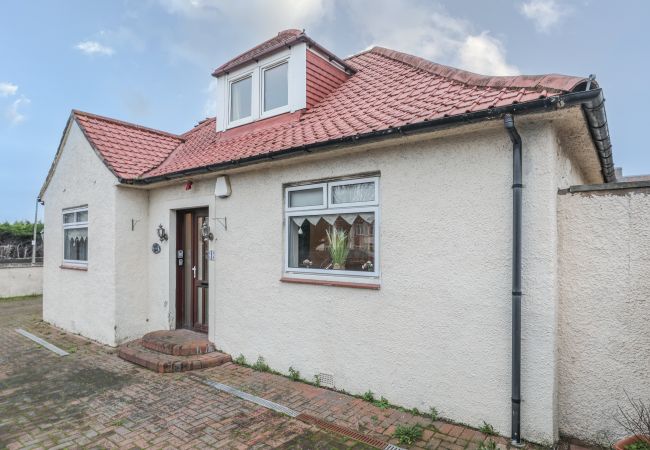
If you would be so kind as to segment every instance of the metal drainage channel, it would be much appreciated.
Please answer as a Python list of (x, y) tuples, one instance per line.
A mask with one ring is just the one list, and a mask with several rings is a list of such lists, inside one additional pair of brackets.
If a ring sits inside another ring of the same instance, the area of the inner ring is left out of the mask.
[(221, 391), (251, 402), (310, 424), (316, 425), (320, 428), (337, 433), (356, 440), (382, 450), (405, 450), (400, 447), (363, 434), (351, 429), (333, 424), (317, 417), (302, 413), (299, 413), (285, 406), (245, 392), (221, 383), (196, 376), (193, 376), (195, 380)]

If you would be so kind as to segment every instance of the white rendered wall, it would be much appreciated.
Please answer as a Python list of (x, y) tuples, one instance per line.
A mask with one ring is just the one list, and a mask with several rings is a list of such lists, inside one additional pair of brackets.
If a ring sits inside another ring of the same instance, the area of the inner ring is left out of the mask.
[(43, 290), (43, 268), (41, 265), (35, 266), (28, 264), (0, 264), (0, 298), (34, 295), (40, 295)]
[[(195, 181), (192, 191), (184, 191), (181, 184), (151, 191), (149, 232), (162, 222), (174, 237), (174, 210), (181, 207), (211, 206), (216, 255), (210, 281), (210, 337), (218, 347), (236, 356), (242, 352), (250, 362), (262, 354), (273, 368), (284, 371), (291, 365), (308, 378), (319, 372), (334, 374), (336, 387), (360, 394), (369, 389), (397, 404), (426, 410), (434, 405), (447, 417), (477, 426), (485, 419), (504, 435), (510, 433), (510, 415), (512, 146), (503, 129), (491, 129), (481, 133), (354, 152), (348, 150), (320, 158), (294, 160), (231, 175), (232, 197), (214, 200), (214, 179)], [(283, 260), (283, 183), (355, 174), (380, 170), (381, 221), (380, 230), (382, 285), (380, 291), (281, 283)], [(556, 437), (557, 222), (558, 148), (551, 126), (519, 126), (524, 140), (524, 286), (522, 361), (522, 434), (527, 439), (551, 443)], [(173, 238), (158, 256), (149, 253), (149, 295), (152, 329), (173, 327)], [(227, 217), (228, 232), (216, 224), (215, 217)]]
[(560, 257), (559, 376), (559, 391), (560, 433), (608, 445), (625, 434), (615, 419), (618, 405), (626, 406), (624, 389), (635, 399), (650, 400), (650, 194), (646, 191), (615, 191), (568, 194), (559, 196)]
[(148, 258), (156, 231), (150, 228), (148, 218), (148, 205), (149, 191), (124, 187), (118, 187), (116, 191), (116, 216), (114, 233), (117, 237), (115, 245), (116, 275), (115, 291), (116, 299), (116, 341), (119, 343), (140, 337), (150, 330), (149, 322), (148, 275)]
[[(73, 121), (69, 131), (55, 171), (44, 195), (45, 207), (44, 269), (43, 278), (43, 319), (60, 327), (110, 345), (115, 345), (115, 277), (116, 271), (115, 248), (115, 185), (117, 181), (92, 149), (77, 124)], [(88, 271), (61, 269), (63, 261), (63, 242), (62, 209), (88, 204), (89, 219), (88, 234)]]

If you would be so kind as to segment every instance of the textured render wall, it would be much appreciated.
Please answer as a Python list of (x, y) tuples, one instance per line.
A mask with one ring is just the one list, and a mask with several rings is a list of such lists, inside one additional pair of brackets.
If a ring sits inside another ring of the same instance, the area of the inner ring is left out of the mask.
[[(55, 172), (45, 193), (45, 222), (43, 290), (43, 319), (60, 327), (110, 345), (115, 345), (115, 200), (116, 180), (103, 164), (90, 146), (77, 125), (73, 122), (69, 132)], [(88, 271), (62, 269), (63, 247), (62, 209), (88, 204), (89, 214), (89, 228)]]
[(0, 265), (0, 298), (23, 296), (30, 295), (38, 295), (42, 294), (43, 288), (43, 267), (19, 264), (13, 265)]
[(624, 389), (634, 398), (650, 399), (650, 255), (650, 192), (611, 191), (604, 193), (591, 193), (559, 195), (560, 261), (560, 277), (559, 356), (560, 433), (607, 444), (624, 434), (614, 419), (618, 404), (626, 405)]
[(140, 337), (149, 331), (149, 304), (148, 295), (149, 289), (147, 264), (151, 246), (150, 242), (156, 231), (150, 231), (148, 216), (148, 205), (149, 191), (124, 187), (118, 187), (116, 193), (116, 215), (114, 232), (116, 237), (115, 249), (116, 271), (115, 299), (116, 311), (116, 341), (119, 343)]
[[(236, 174), (231, 177), (233, 193), (229, 199), (216, 199), (213, 214), (228, 219), (228, 232), (215, 225), (216, 260), (212, 274), (210, 337), (218, 347), (236, 356), (242, 352), (251, 362), (262, 354), (273, 368), (285, 371), (292, 365), (308, 378), (319, 372), (333, 374), (336, 386), (358, 394), (369, 389), (401, 405), (425, 410), (434, 405), (447, 417), (477, 426), (485, 419), (506, 435), (510, 427), (511, 210), (511, 143), (501, 128), (483, 133), (380, 148), (326, 158), (314, 158)], [(381, 170), (381, 213), (380, 232), (382, 287), (377, 291), (283, 283), (283, 183), (338, 176)], [(557, 204), (557, 143), (551, 126), (519, 126), (525, 144), (523, 359), (523, 435), (531, 440), (550, 442), (556, 438)], [(214, 180), (194, 183), (195, 192), (183, 193), (178, 186), (151, 193), (150, 218), (155, 221), (169, 213), (162, 203), (178, 197), (212, 193)], [(165, 255), (156, 255), (153, 273), (164, 273)], [(156, 305), (165, 299), (164, 288), (151, 297)]]

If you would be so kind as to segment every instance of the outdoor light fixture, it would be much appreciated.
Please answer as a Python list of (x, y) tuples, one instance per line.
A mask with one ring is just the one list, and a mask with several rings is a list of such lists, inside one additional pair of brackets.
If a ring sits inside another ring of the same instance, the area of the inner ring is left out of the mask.
[(163, 242), (168, 240), (168, 236), (166, 231), (162, 224), (160, 224), (157, 229), (157, 234), (160, 240), (160, 242)]
[(204, 219), (201, 228), (201, 235), (203, 240), (206, 241), (210, 240), (211, 242), (214, 238), (214, 237), (211, 231), (207, 220)]

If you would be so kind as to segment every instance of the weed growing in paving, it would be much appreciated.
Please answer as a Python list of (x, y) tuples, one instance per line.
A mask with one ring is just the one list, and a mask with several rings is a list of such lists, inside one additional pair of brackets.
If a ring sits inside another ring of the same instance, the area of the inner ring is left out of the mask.
[(314, 375), (314, 385), (318, 387), (322, 386), (321, 385), (320, 375)]
[(264, 372), (271, 372), (271, 369), (262, 356), (259, 356), (256, 362), (252, 365), (252, 369), (257, 371)]
[(483, 442), (479, 445), (478, 450), (496, 450), (496, 442), (491, 439), (488, 440)]
[(293, 381), (299, 381), (301, 380), (300, 373), (297, 369), (296, 371), (292, 366), (288, 368), (289, 376)]
[(394, 433), (394, 437), (398, 439), (400, 444), (411, 444), (420, 439), (422, 435), (422, 428), (418, 425), (397, 425), (396, 429)]
[(389, 402), (385, 397), (381, 396), (382, 397), (378, 400), (374, 400), (373, 404), (381, 409), (386, 409), (391, 406)]
[(240, 365), (244, 366), (248, 366), (247, 362), (243, 354), (240, 354), (236, 359), (235, 357), (234, 363)]
[(433, 407), (431, 407), (429, 411), (429, 415), (432, 421), (436, 421), (438, 419), (439, 415), (437, 408)]
[(371, 391), (369, 390), (363, 394), (362, 397), (363, 400), (373, 403), (375, 400), (374, 393)]
[(479, 428), (479, 431), (487, 435), (495, 435), (497, 434), (493, 426), (487, 422), (483, 421), (483, 425)]

